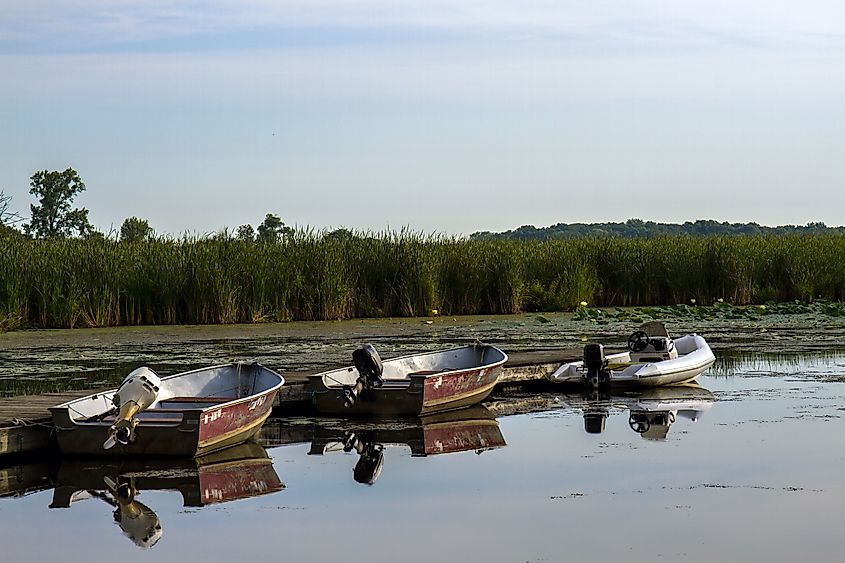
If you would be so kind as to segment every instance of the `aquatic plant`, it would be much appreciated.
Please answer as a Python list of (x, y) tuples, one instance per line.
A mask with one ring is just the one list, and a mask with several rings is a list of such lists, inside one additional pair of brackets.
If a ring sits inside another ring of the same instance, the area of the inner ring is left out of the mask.
[(611, 321), (629, 321), (639, 323), (651, 320), (662, 320), (672, 318), (694, 319), (698, 321), (725, 320), (743, 320), (758, 321), (769, 315), (817, 315), (833, 317), (845, 317), (845, 303), (820, 300), (811, 303), (798, 300), (778, 303), (772, 301), (757, 305), (733, 305), (721, 299), (708, 306), (680, 304), (669, 306), (639, 307), (607, 309), (580, 307), (574, 312), (574, 319), (601, 324)]
[(652, 307), (634, 313), (699, 317), (763, 315), (765, 311), (740, 308), (756, 303), (784, 312), (798, 300), (821, 314), (839, 315), (845, 295), (845, 234), (730, 237), (662, 237), (646, 239), (591, 239), (528, 241), (473, 240), (411, 232), (356, 233), (341, 237), (300, 229), (270, 242), (256, 242), (224, 236), (174, 239), (161, 238), (124, 242), (104, 238), (40, 240), (0, 235), (0, 331), (22, 327), (81, 327), (153, 324), (203, 324), (427, 315), (433, 310), (448, 315), (559, 311), (575, 311), (578, 318), (601, 320), (601, 307)]

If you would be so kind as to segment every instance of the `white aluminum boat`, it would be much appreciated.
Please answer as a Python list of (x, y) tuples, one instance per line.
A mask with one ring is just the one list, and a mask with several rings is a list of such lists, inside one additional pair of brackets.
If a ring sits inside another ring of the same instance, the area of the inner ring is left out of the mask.
[(318, 411), (324, 414), (379, 415), (423, 415), (470, 406), (482, 401), (494, 389), (508, 356), (494, 346), (479, 344), (452, 349), (405, 356), (382, 361), (374, 348), (367, 343), (353, 352), (353, 366), (309, 376), (313, 403)]
[(584, 350), (584, 360), (563, 364), (549, 376), (551, 381), (559, 383), (585, 383), (592, 387), (611, 385), (651, 386), (677, 384), (693, 381), (714, 363), (715, 357), (704, 338), (696, 334), (689, 334), (676, 339), (670, 338), (662, 322), (648, 322), (628, 338), (628, 351), (605, 356), (602, 344), (588, 344)]
[(235, 363), (198, 369), (161, 378), (148, 368), (140, 368), (132, 372), (119, 388), (76, 399), (50, 408), (58, 444), (63, 453), (110, 456), (198, 456), (244, 442), (259, 432), (261, 426), (270, 414), (275, 397), (285, 380), (281, 375), (257, 363)]

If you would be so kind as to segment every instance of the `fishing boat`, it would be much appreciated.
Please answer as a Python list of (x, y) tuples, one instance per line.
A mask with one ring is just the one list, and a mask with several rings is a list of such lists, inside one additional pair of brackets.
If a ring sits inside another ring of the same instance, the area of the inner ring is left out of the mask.
[(559, 383), (582, 383), (592, 387), (601, 387), (611, 385), (653, 386), (684, 383), (694, 380), (714, 363), (715, 357), (705, 339), (697, 334), (689, 334), (676, 339), (671, 338), (663, 324), (654, 320), (644, 324), (628, 338), (628, 351), (605, 356), (603, 346), (595, 343), (587, 344), (584, 349), (584, 360), (563, 364), (549, 376), (551, 381)]
[(153, 490), (179, 491), (184, 507), (199, 507), (273, 493), (282, 490), (284, 486), (264, 448), (252, 441), (196, 458), (144, 458), (122, 459), (82, 458), (62, 460), (53, 479), (55, 484), (50, 509), (69, 508), (79, 502), (92, 499), (101, 500), (112, 508), (113, 520), (127, 537), (140, 547), (151, 548), (162, 538), (163, 530), (159, 517), (153, 509), (138, 499), (144, 491)]
[(604, 432), (606, 421), (611, 411), (628, 409), (628, 427), (645, 439), (660, 440), (665, 439), (671, 426), (680, 418), (686, 418), (694, 423), (712, 408), (716, 400), (714, 395), (709, 390), (694, 383), (664, 386), (630, 390), (622, 394), (603, 394), (599, 392), (584, 394), (562, 396), (559, 400), (569, 406), (583, 411), (584, 429), (587, 433), (598, 434)]
[(117, 456), (198, 456), (244, 442), (258, 433), (262, 424), (270, 414), (276, 394), (285, 381), (281, 375), (257, 363), (233, 363), (198, 369), (161, 378), (151, 369), (144, 367), (134, 370), (117, 389), (94, 394), (50, 408), (58, 444), (64, 454), (75, 454)]
[(353, 351), (353, 366), (309, 376), (313, 404), (319, 412), (328, 414), (395, 415), (422, 415), (469, 406), (482, 401), (494, 389), (508, 355), (494, 346), (478, 344), (440, 351), (404, 356), (382, 361), (373, 346), (366, 344)]

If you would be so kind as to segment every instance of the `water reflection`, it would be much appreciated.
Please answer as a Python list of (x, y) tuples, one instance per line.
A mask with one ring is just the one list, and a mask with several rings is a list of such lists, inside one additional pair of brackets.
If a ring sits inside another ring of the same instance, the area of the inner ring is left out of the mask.
[(138, 499), (142, 492), (152, 490), (179, 491), (184, 507), (196, 507), (225, 502), (276, 492), (284, 488), (265, 449), (256, 443), (247, 443), (197, 458), (154, 459), (104, 459), (100, 458), (66, 459), (50, 463), (44, 462), (21, 465), (0, 469), (0, 496), (21, 496), (37, 491), (53, 488), (51, 508), (70, 508), (77, 502), (89, 500), (101, 501), (112, 508), (112, 518), (125, 536), (141, 548), (152, 548), (161, 538), (164, 530), (156, 511)]
[(597, 392), (578, 395), (565, 395), (561, 397), (562, 402), (571, 407), (582, 411), (584, 420), (584, 430), (591, 434), (604, 433), (608, 416), (611, 409), (629, 409), (628, 424), (629, 428), (646, 439), (657, 440), (665, 439), (671, 426), (675, 423), (678, 417), (686, 418), (694, 422), (711, 409), (715, 401), (714, 395), (706, 388), (693, 384), (657, 387), (650, 389), (631, 391), (621, 394), (609, 394)]
[(353, 479), (358, 483), (373, 485), (381, 474), (384, 464), (384, 451), (386, 447), (401, 446), (410, 448), (412, 458), (458, 452), (473, 451), (477, 454), (507, 445), (495, 417), (486, 407), (478, 406), (423, 417), (389, 420), (335, 419), (328, 418), (314, 419), (273, 419), (263, 428), (261, 438), (264, 445), (278, 445), (310, 441), (309, 455), (322, 455), (336, 452), (355, 453), (360, 457), (353, 470)]
[[(82, 482), (63, 481), (86, 500), (64, 510), (47, 510), (59, 475), (58, 462), (35, 461), (0, 470), (0, 496), (17, 496), (0, 500), (0, 525), (4, 562), (84, 561), (88, 563), (147, 562), (152, 554), (160, 562), (200, 560), (211, 563), (284, 557), (294, 561), (335, 561), (350, 557), (350, 542), (325, 540), (349, 537), (350, 523), (378, 522), (378, 538), (365, 546), (368, 561), (431, 561), (433, 548), (451, 560), (482, 561), (791, 561), (809, 557), (821, 561), (839, 561), (845, 546), (839, 529), (845, 492), (845, 446), (839, 437), (845, 430), (845, 384), (845, 354), (822, 360), (813, 354), (763, 365), (752, 355), (729, 365), (729, 377), (704, 374), (697, 397), (655, 397), (668, 389), (600, 396), (502, 392), (486, 405), (498, 418), (497, 430), (507, 438), (507, 446), (478, 456), (472, 454), (432, 455), (461, 440), (426, 440), (430, 420), (375, 423), (368, 421), (326, 421), (318, 436), (313, 420), (270, 419), (262, 436), (269, 445), (292, 444), (268, 450), (288, 486), (282, 493), (225, 504), (222, 509), (185, 510), (181, 505), (206, 503), (198, 485), (188, 497), (145, 489), (150, 472), (134, 479), (135, 500), (156, 512), (164, 533), (151, 552), (137, 549), (112, 520), (119, 503), (101, 477)], [(381, 471), (372, 488), (356, 483), (352, 468), (361, 458), (355, 444), (381, 445)], [(650, 417), (648, 431), (640, 435), (631, 429), (632, 413)], [(595, 524), (613, 515), (640, 515), (612, 528)], [(430, 548), (408, 549), (409, 530), (427, 541)], [(585, 413), (594, 417), (591, 428), (605, 430), (600, 434), (586, 434)], [(128, 472), (120, 469), (107, 475), (116, 483)], [(109, 496), (115, 505), (89, 494), (89, 489)], [(660, 431), (666, 441), (645, 439)], [(684, 418), (703, 418), (696, 426)], [(344, 443), (354, 448), (344, 456)]]

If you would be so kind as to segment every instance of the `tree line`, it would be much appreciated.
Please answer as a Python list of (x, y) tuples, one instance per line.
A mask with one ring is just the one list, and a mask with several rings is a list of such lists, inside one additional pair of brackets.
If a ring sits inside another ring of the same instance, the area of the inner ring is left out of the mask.
[[(75, 169), (68, 168), (63, 171), (37, 171), (30, 177), (30, 192), (38, 201), (30, 206), (30, 220), (26, 223), (20, 214), (11, 210), (11, 197), (0, 189), (0, 235), (22, 236), (39, 239), (90, 238), (105, 238), (105, 234), (93, 227), (88, 218), (88, 209), (73, 206), (74, 199), (87, 188)], [(279, 216), (269, 212), (255, 230), (249, 223), (239, 226), (233, 238), (254, 242), (275, 242), (292, 233), (293, 229), (285, 224)], [(154, 238), (156, 233), (147, 220), (133, 216), (125, 219), (119, 230), (119, 240), (129, 242), (135, 242)], [(215, 236), (226, 238), (231, 238), (226, 230)]]
[[(755, 222), (735, 223), (706, 220), (689, 221), (679, 224), (630, 219), (624, 222), (578, 223), (560, 223), (547, 227), (528, 225), (502, 232), (481, 231), (470, 235), (469, 240), (536, 240), (602, 238), (651, 238), (659, 236), (691, 236), (696, 237), (807, 234), (845, 234), (845, 227), (828, 227), (824, 222), (810, 222), (803, 226), (787, 225), (772, 227), (761, 225)], [(93, 227), (88, 218), (88, 209), (73, 206), (75, 197), (86, 190), (85, 184), (75, 169), (69, 168), (63, 171), (37, 171), (30, 177), (30, 192), (38, 201), (30, 206), (30, 220), (26, 223), (23, 217), (10, 209), (11, 198), (0, 189), (0, 235), (24, 236), (39, 239), (52, 239), (102, 237), (107, 236)], [(293, 234), (293, 229), (285, 224), (277, 214), (267, 213), (261, 223), (254, 227), (250, 224), (240, 225), (233, 233), (225, 230), (213, 234), (210, 238), (227, 238), (260, 243), (277, 242)], [(118, 232), (108, 234), (128, 242), (147, 240), (157, 236), (147, 219), (131, 216), (124, 220)], [(342, 228), (324, 234), (330, 238), (343, 239), (355, 236), (350, 230)]]
[(741, 236), (836, 233), (845, 235), (845, 227), (828, 227), (824, 222), (810, 222), (803, 226), (787, 225), (772, 227), (761, 225), (755, 222), (745, 223), (734, 223), (705, 220), (688, 221), (682, 224), (645, 221), (638, 219), (630, 219), (624, 222), (582, 223), (560, 223), (547, 227), (536, 227), (532, 225), (525, 225), (513, 230), (501, 232), (492, 232), (486, 231), (473, 233), (469, 238), (475, 240), (538, 240), (561, 239), (596, 238), (651, 238), (659, 236), (692, 236), (696, 237), (719, 236)]

